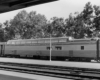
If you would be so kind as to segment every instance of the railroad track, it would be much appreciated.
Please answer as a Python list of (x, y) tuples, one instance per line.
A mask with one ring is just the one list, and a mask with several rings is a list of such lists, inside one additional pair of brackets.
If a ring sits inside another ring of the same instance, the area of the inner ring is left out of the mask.
[(35, 65), (31, 64), (26, 64), (16, 63), (12, 63), (0, 62), (0, 69), (10, 71), (21, 72), (22, 73), (35, 74), (49, 76), (62, 78), (71, 79), (75, 79), (79, 80), (77, 79), (81, 80), (79, 79), (85, 80), (83, 79), (88, 79), (93, 80), (91, 79), (95, 80), (93, 79), (98, 80), (100, 79), (100, 70), (96, 69), (89, 69), (81, 68), (69, 67), (55, 66), (44, 65), (40, 65), (34, 64)]

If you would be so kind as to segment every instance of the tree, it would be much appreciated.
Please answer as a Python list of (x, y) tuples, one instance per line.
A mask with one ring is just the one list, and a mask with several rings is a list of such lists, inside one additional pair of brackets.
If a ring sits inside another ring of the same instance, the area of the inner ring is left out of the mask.
[(94, 10), (92, 5), (89, 1), (85, 6), (83, 12), (82, 10), (83, 17), (85, 28), (85, 34), (87, 34), (87, 37), (92, 37), (93, 31), (94, 30), (93, 23), (94, 15), (93, 14)]
[(11, 27), (11, 19), (9, 22), (8, 20), (3, 23), (5, 27), (4, 30), (4, 37), (5, 41), (12, 39), (16, 38), (15, 37), (14, 27)]
[(91, 32), (92, 27), (93, 27), (91, 18), (93, 13), (93, 9), (91, 4), (90, 3), (89, 1), (85, 6), (82, 12), (80, 13), (76, 13), (76, 16), (72, 16), (72, 14), (70, 14), (68, 19), (66, 19), (66, 22), (67, 32), (66, 32), (68, 36), (73, 36), (75, 38), (84, 38), (86, 34), (88, 36), (86, 37), (91, 37), (92, 35), (92, 30)]
[(42, 28), (46, 23), (47, 21), (44, 15), (38, 14), (36, 12), (32, 11), (29, 13), (28, 13), (24, 10), (23, 10), (17, 14), (11, 22), (11, 27), (15, 28), (14, 29), (15, 37), (16, 35), (21, 36), (19, 37), (23, 39), (27, 39), (34, 38), (43, 37), (43, 32)]
[(27, 30), (26, 27), (27, 18), (28, 14), (25, 10), (23, 10), (17, 14), (11, 22), (11, 28), (13, 28), (15, 35), (19, 35), (21, 39), (22, 38), (23, 40), (24, 36), (23, 36)]
[(29, 18), (28, 25), (26, 26), (30, 26), (30, 27), (32, 31), (31, 30), (32, 34), (32, 37), (35, 38), (40, 38), (44, 37), (43, 27), (47, 24), (47, 20), (45, 16), (40, 14), (36, 14), (36, 12), (33, 12), (33, 11), (29, 13), (28, 18)]
[(71, 13), (69, 16), (69, 18), (65, 19), (65, 27), (64, 32), (66, 36), (73, 36), (74, 32), (75, 22), (74, 17)]
[(4, 29), (1, 27), (3, 26), (0, 22), (0, 41), (2, 42), (6, 41), (4, 39)]
[(94, 5), (94, 10), (95, 16), (93, 22), (93, 27), (95, 28), (93, 36), (99, 36), (100, 38), (100, 6), (98, 6)]
[(64, 20), (63, 18), (52, 17), (54, 18), (51, 18), (51, 24), (50, 22), (51, 28), (52, 33), (51, 33), (53, 37), (62, 37), (64, 33), (63, 30), (64, 32), (64, 25), (65, 27)]

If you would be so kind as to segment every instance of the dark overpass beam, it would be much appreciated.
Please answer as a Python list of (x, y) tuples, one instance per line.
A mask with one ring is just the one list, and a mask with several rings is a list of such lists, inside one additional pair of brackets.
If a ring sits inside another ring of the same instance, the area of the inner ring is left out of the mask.
[(0, 0), (0, 13), (3, 13), (15, 10), (25, 8), (31, 6), (42, 4), (51, 2), (56, 1), (60, 1), (58, 0)]
[(34, 2), (32, 3), (39, 1), (37, 0), (19, 0), (9, 3), (10, 8), (12, 6), (21, 5), (29, 3), (30, 3)]
[(56, 0), (19, 0), (9, 3), (9, 5), (10, 7), (18, 5), (25, 5), (25, 7), (33, 5), (41, 4), (54, 1), (58, 1)]
[(25, 4), (26, 7), (29, 6), (41, 4), (48, 3), (48, 1), (50, 2), (57, 1), (59, 0), (39, 0), (40, 1), (29, 3)]

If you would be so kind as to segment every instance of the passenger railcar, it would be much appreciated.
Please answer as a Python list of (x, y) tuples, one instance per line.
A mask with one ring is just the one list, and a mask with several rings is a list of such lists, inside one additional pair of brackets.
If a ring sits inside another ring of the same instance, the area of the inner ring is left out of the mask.
[[(51, 46), (52, 50), (51, 53), (52, 59), (61, 60), (77, 60), (82, 61), (86, 60), (89, 61), (87, 60), (97, 59), (97, 42), (96, 40), (86, 39), (75, 39), (69, 40), (69, 38), (65, 38), (62, 37), (58, 38), (52, 38), (51, 40), (52, 48)], [(30, 58), (45, 59), (49, 59), (50, 55), (50, 38), (44, 38), (40, 39), (30, 39), (20, 40), (22, 39), (18, 40), (9, 40), (7, 43), (1, 44), (1, 55), (7, 57), (19, 57)], [(98, 57), (100, 57), (99, 55), (98, 53)]]

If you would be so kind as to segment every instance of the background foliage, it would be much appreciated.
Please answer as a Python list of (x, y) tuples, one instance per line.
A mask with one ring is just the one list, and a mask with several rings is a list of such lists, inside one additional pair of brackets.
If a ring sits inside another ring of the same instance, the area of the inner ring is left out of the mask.
[(12, 39), (22, 39), (39, 38), (45, 38), (50, 37), (50, 33), (52, 36), (53, 37), (61, 37), (72, 36), (74, 38), (78, 38), (76, 39), (83, 38), (100, 37), (100, 6), (94, 5), (92, 5), (89, 1), (85, 6), (81, 13), (77, 12), (73, 13), (75, 14), (69, 14), (69, 17), (65, 19), (63, 18), (54, 17), (49, 20), (46, 19), (45, 15), (39, 14), (37, 12), (33, 11), (32, 10), (29, 14), (27, 11), (23, 10), (20, 12), (11, 20), (6, 21), (2, 24), (0, 24), (0, 41), (6, 41)]

